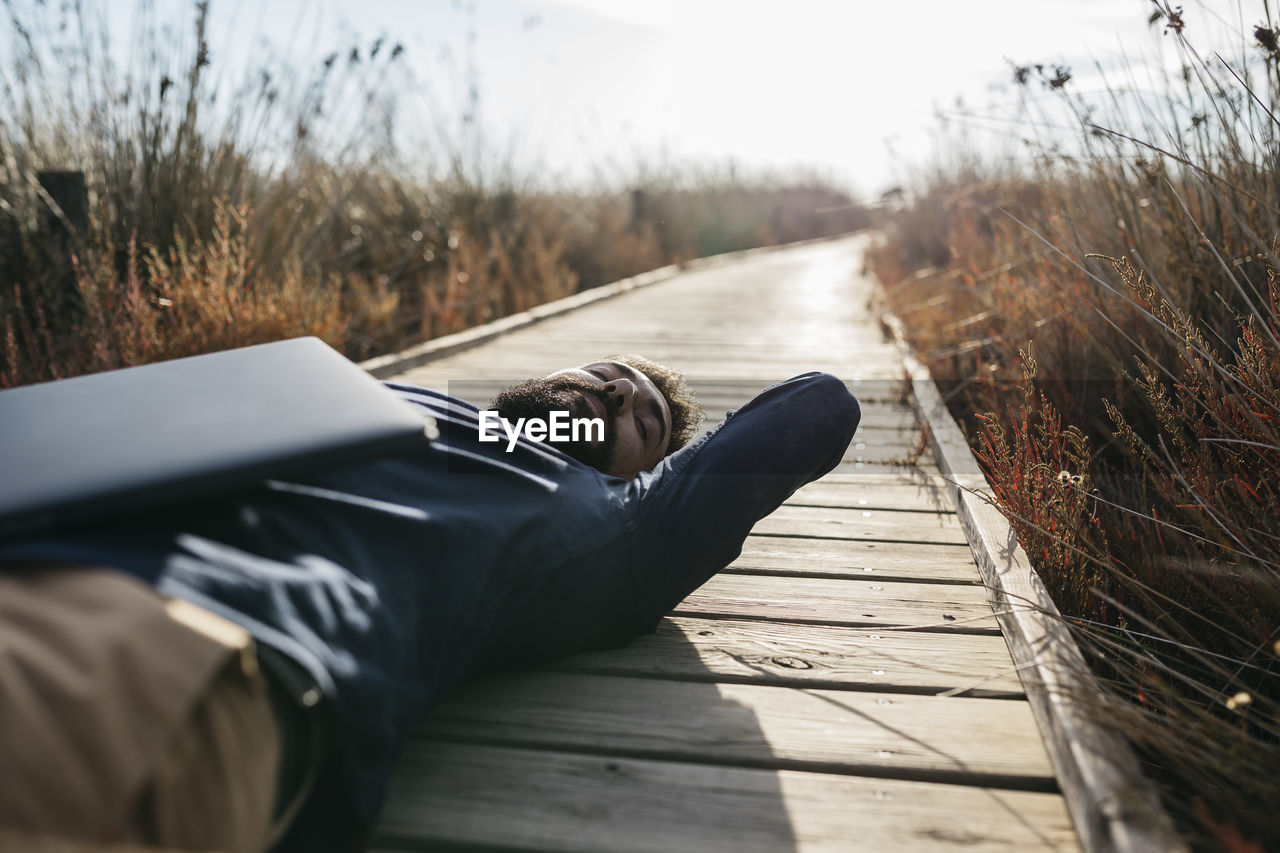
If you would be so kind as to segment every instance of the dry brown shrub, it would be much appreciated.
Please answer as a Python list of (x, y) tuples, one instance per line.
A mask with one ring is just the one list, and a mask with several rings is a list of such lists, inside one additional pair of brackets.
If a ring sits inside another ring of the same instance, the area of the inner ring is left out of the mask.
[(1096, 105), (1063, 84), (1058, 95), (1081, 124), (1077, 150), (1055, 155), (1060, 129), (1025, 171), (1005, 165), (935, 173), (894, 211), (869, 261), (965, 429), (1013, 526), (1113, 699), (1097, 708), (1100, 723), (1115, 726), (1138, 747), (1170, 810), (1196, 848), (1263, 849), (1280, 840), (1280, 776), (1280, 503), (1280, 175), (1275, 168), (1280, 132), (1271, 107), (1280, 88), (1280, 56), (1247, 33), (1240, 52), (1253, 60), (1204, 59), (1185, 41), (1182, 11), (1160, 1), (1156, 24), (1177, 19), (1166, 32), (1182, 51), (1188, 67), (1154, 103), (1113, 116), (1112, 130), (1099, 126)]

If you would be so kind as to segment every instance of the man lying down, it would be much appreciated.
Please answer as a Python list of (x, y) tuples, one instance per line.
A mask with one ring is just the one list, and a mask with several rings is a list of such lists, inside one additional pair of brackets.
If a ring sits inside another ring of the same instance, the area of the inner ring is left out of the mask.
[(654, 627), (664, 614), (737, 556), (751, 527), (803, 485), (832, 470), (845, 452), (860, 419), (859, 405), (839, 379), (808, 373), (773, 386), (694, 441), (702, 414), (681, 375), (638, 356), (616, 356), (509, 388), (492, 405), (508, 421), (548, 419), (557, 411), (603, 420), (603, 433), (559, 443), (518, 438), (482, 442), (480, 409), (434, 391), (402, 385), (389, 386), (437, 420), (441, 435), (420, 452), (390, 456), (114, 521), (0, 547), (0, 765), (5, 768), (0, 828), (21, 833), (227, 851), (360, 849), (375, 823), (399, 749), (432, 704), (467, 676), (538, 663), (581, 650), (619, 646)]

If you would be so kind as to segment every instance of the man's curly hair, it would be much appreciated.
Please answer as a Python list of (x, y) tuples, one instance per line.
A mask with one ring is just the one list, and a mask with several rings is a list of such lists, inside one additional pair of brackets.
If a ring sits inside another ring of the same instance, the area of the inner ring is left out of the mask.
[(636, 354), (616, 354), (608, 356), (602, 360), (628, 365), (648, 377), (667, 401), (672, 417), (671, 434), (668, 453), (674, 452), (684, 446), (696, 435), (705, 415), (692, 390), (681, 373)]

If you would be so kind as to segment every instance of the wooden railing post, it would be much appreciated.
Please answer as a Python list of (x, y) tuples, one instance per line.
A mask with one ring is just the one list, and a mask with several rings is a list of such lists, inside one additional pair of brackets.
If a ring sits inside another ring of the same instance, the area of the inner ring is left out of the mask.
[(633, 231), (639, 232), (650, 215), (649, 207), (645, 191), (640, 188), (636, 188), (631, 191), (631, 207), (630, 226)]
[(63, 320), (80, 315), (83, 310), (83, 303), (76, 281), (71, 257), (76, 245), (87, 231), (89, 212), (88, 192), (84, 173), (79, 171), (52, 170), (37, 172), (37, 180), (53, 205), (45, 204), (41, 219), (41, 229), (54, 248), (60, 266), (54, 279), (56, 292), (51, 299), (59, 319)]
[(65, 234), (68, 228), (83, 232), (88, 223), (88, 194), (84, 173), (79, 171), (42, 171), (37, 173), (37, 181), (61, 211), (61, 215), (51, 207), (46, 207), (44, 214), (43, 224), (46, 231), (51, 234)]

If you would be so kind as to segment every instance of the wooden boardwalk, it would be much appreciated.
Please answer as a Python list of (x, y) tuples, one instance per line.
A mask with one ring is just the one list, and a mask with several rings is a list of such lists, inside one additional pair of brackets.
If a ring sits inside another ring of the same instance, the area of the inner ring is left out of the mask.
[(872, 288), (859, 274), (861, 237), (775, 251), (694, 272), (553, 318), (396, 377), (485, 403), (499, 385), (619, 352), (635, 351), (685, 371), (714, 423), (768, 384), (816, 368), (844, 377), (863, 405), (863, 421), (841, 466), (757, 525), (737, 561), (684, 601), (659, 627), (622, 650), (576, 655), (541, 670), (468, 684), (435, 710), (402, 760), (374, 847), (386, 851), (473, 849), (608, 851), (963, 850), (1075, 849), (1077, 844), (1050, 762), (938, 469), (927, 454), (912, 464), (921, 429), (902, 393), (902, 364), (868, 306)]

